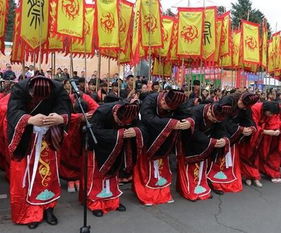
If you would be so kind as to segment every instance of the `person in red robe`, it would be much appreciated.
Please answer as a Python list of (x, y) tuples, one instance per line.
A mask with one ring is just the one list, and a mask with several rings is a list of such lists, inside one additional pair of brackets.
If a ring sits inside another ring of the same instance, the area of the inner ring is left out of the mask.
[(8, 105), (7, 115), (8, 125), (9, 152), (11, 156), (10, 173), (12, 174), (10, 180), (10, 200), (12, 221), (17, 224), (27, 224), (30, 229), (35, 229), (44, 218), (49, 225), (56, 225), (58, 221), (53, 211), (61, 194), (59, 175), (59, 160), (57, 153), (63, 141), (64, 130), (68, 122), (71, 109), (71, 103), (69, 97), (60, 83), (49, 79), (43, 76), (37, 76), (30, 79), (22, 81), (15, 85), (12, 90), (10, 99)]
[(251, 135), (255, 130), (255, 125), (252, 119), (251, 112), (251, 106), (257, 102), (259, 98), (257, 95), (246, 92), (244, 93), (237, 93), (233, 94), (223, 97), (220, 103), (225, 105), (226, 104), (231, 105), (233, 109), (233, 113), (223, 122), (223, 124), (228, 134), (230, 141), (230, 149), (227, 153), (220, 156), (216, 156), (215, 160), (210, 164), (210, 168), (208, 172), (208, 176), (209, 184), (215, 193), (219, 194), (223, 194), (225, 192), (237, 192), (242, 191), (243, 187), (241, 174), (240, 165), (239, 151), (237, 147), (237, 143), (242, 139)]
[[(266, 162), (259, 159), (271, 156), (276, 159), (276, 149), (273, 153), (269, 153), (271, 141), (279, 138), (280, 132), (280, 125), (274, 123), (275, 115), (279, 114), (280, 108), (278, 103), (266, 101), (262, 103), (257, 103), (251, 107), (252, 112), (252, 116), (256, 126), (257, 130), (252, 135), (250, 140), (245, 142), (241, 142), (239, 146), (239, 150), (241, 161), (241, 170), (242, 176), (246, 179), (245, 181), (248, 186), (252, 185), (252, 180), (257, 187), (262, 187), (260, 169), (262, 163), (266, 163), (263, 165), (266, 169), (269, 167), (264, 165), (269, 165), (271, 164)], [(274, 165), (272, 170), (278, 170), (277, 177), (272, 178), (279, 178), (280, 174), (280, 158), (278, 158), (279, 164), (278, 162)]]
[[(67, 135), (64, 140), (63, 145), (60, 150), (61, 160), (60, 173), (60, 177), (68, 181), (68, 192), (72, 192), (79, 191), (80, 181), (80, 170), (82, 166), (82, 156), (83, 152), (82, 141), (82, 129), (85, 120), (77, 101), (77, 99), (73, 93), (70, 97), (73, 107), (73, 113), (71, 114), (71, 118), (69, 123)], [(100, 106), (88, 95), (82, 92), (81, 96), (82, 104), (86, 113), (86, 118), (90, 119), (96, 110)]]
[(263, 135), (262, 141), (261, 141), (259, 149), (259, 168), (260, 172), (264, 174), (271, 179), (272, 183), (281, 183), (281, 179), (280, 168), (281, 162), (280, 139), (280, 132), (281, 128), (280, 115), (280, 111), (279, 114), (274, 114), (271, 118), (269, 124), (269, 129), (273, 131), (267, 131), (265, 135)]
[[(126, 211), (126, 207), (120, 203), (120, 196), (123, 194), (119, 188), (119, 181), (118, 179), (120, 170), (124, 167), (127, 173), (130, 174), (136, 159), (141, 153), (143, 149), (143, 138), (138, 118), (139, 110), (139, 104), (137, 103), (114, 102), (101, 105), (96, 111), (91, 120), (93, 127), (93, 131), (97, 140), (96, 146), (89, 138), (90, 150), (88, 157), (88, 190), (87, 205), (95, 217), (101, 217), (105, 214), (111, 211)], [(81, 185), (80, 192), (80, 202), (82, 199), (83, 190), (84, 185)], [(81, 184), (83, 184), (83, 179), (81, 179)]]
[(194, 116), (195, 122), (194, 134), (182, 141), (182, 145), (178, 147), (177, 151), (178, 163), (178, 169), (177, 188), (180, 194), (185, 198), (192, 201), (203, 200), (209, 199), (211, 196), (211, 189), (207, 181), (207, 174), (209, 161), (212, 161), (214, 156), (219, 156), (224, 153), (228, 152), (229, 142), (226, 131), (222, 123), (225, 118), (232, 112), (232, 106), (227, 104), (223, 105), (218, 103), (199, 105), (191, 107), (192, 116)]
[(185, 131), (184, 136), (188, 139), (194, 128), (194, 121), (191, 117), (190, 113), (184, 113), (184, 109), (181, 108), (186, 99), (185, 93), (179, 91), (171, 90), (167, 92), (154, 93), (147, 96), (142, 104), (141, 111), (141, 120), (145, 126), (145, 130), (149, 138), (148, 139), (145, 144), (146, 152), (139, 157), (133, 173), (133, 188), (140, 202), (146, 206), (150, 206), (159, 204), (170, 203), (174, 201), (172, 197), (170, 187), (172, 180), (172, 176), (169, 165), (169, 156), (171, 152), (175, 147), (176, 142), (181, 139), (181, 132)]

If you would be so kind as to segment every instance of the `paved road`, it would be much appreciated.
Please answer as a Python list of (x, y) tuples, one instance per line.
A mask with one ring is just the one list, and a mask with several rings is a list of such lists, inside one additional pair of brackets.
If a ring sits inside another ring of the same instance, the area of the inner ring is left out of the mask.
[[(196, 202), (190, 202), (180, 197), (173, 188), (173, 195), (176, 203), (151, 207), (145, 207), (139, 204), (136, 198), (130, 189), (130, 184), (123, 187), (124, 194), (122, 198), (123, 202), (127, 207), (127, 212), (123, 213), (115, 212), (110, 213), (102, 218), (96, 218), (89, 212), (89, 222), (92, 227), (91, 233), (197, 233), (281, 233), (281, 185), (272, 184), (268, 181), (264, 180), (264, 188), (260, 189), (253, 187), (245, 187), (243, 192), (235, 194), (226, 194), (223, 196), (214, 195), (213, 199)], [(36, 230), (31, 231), (25, 226), (18, 226), (13, 224), (10, 219), (10, 215), (8, 199), (0, 199), (0, 233), (23, 233), (27, 232), (42, 233), (79, 233), (79, 229), (82, 223), (82, 216), (83, 210), (77, 200), (77, 195), (68, 193), (64, 191), (55, 212), (59, 220), (59, 225), (55, 226), (50, 226), (43, 222)], [(0, 172), (0, 194), (8, 193), (8, 186), (3, 177), (3, 173)], [(63, 187), (65, 191), (65, 183)]]

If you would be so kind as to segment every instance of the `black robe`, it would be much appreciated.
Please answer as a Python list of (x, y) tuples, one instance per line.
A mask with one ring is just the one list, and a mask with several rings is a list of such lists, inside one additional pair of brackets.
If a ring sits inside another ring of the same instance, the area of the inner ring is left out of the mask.
[(204, 160), (210, 156), (214, 156), (219, 153), (223, 153), (224, 149), (218, 149), (214, 148), (216, 141), (216, 139), (225, 138), (228, 136), (223, 125), (221, 122), (217, 123), (212, 123), (207, 121), (205, 116), (207, 110), (208, 104), (204, 105), (198, 105), (191, 108), (191, 112), (195, 120), (195, 127), (193, 135), (191, 135), (189, 139), (184, 142), (183, 147), (184, 153), (188, 162), (198, 162)]
[(224, 121), (223, 124), (230, 140), (231, 145), (235, 144), (236, 143), (243, 138), (245, 141), (249, 141), (249, 140), (251, 136), (247, 137), (243, 136), (242, 132), (243, 132), (244, 127), (251, 127), (255, 128), (256, 127), (254, 122), (252, 118), (252, 112), (250, 108), (246, 109), (239, 109), (237, 105), (237, 103), (241, 95), (242, 94), (234, 94), (227, 96), (223, 97), (220, 101), (221, 104), (232, 105), (233, 109), (234, 109), (233, 114)]
[(186, 132), (179, 132), (179, 130), (174, 130), (174, 127), (179, 120), (190, 118), (189, 119), (192, 123), (192, 129), (194, 126), (194, 122), (190, 113), (187, 109), (182, 108), (183, 105), (175, 110), (171, 111), (161, 111), (158, 106), (162, 93), (154, 93), (147, 96), (144, 100), (142, 104), (141, 111), (141, 119), (144, 124), (146, 132), (149, 136), (146, 146), (148, 150), (147, 151), (146, 156), (154, 158), (168, 156), (173, 149), (180, 133), (185, 135), (188, 139), (190, 132), (193, 130), (183, 130)]
[[(100, 106), (96, 111), (91, 120), (93, 127), (93, 131), (97, 140), (97, 144), (95, 146), (91, 138), (89, 143), (90, 145), (90, 149), (95, 151), (96, 159), (98, 167), (103, 175), (108, 175), (106, 176), (114, 175), (119, 172), (122, 166), (130, 173), (133, 165), (136, 161), (143, 149), (143, 138), (141, 129), (141, 122), (137, 119), (133, 121), (130, 125), (123, 126), (119, 126), (115, 121), (113, 115), (112, 108), (117, 104), (124, 104), (124, 102), (114, 102), (112, 103), (106, 103)], [(123, 137), (124, 129), (134, 127), (136, 131), (136, 137), (124, 139)]]
[[(14, 158), (20, 159), (24, 158), (27, 154), (30, 147), (31, 136), (33, 132), (33, 126), (27, 124), (29, 117), (39, 114), (49, 115), (51, 113), (56, 113), (64, 116), (65, 122), (69, 120), (72, 107), (71, 102), (67, 93), (64, 89), (62, 84), (56, 81), (52, 81), (53, 83), (53, 88), (50, 97), (42, 101), (36, 106), (32, 106), (32, 98), (29, 93), (29, 84), (30, 80), (26, 79), (18, 83), (13, 87), (8, 105), (7, 115), (8, 125), (8, 130), (9, 148), (10, 152), (14, 154)], [(63, 131), (65, 128), (65, 124), (60, 126), (62, 132), (61, 135), (63, 135)], [(48, 135), (49, 129), (46, 135)]]

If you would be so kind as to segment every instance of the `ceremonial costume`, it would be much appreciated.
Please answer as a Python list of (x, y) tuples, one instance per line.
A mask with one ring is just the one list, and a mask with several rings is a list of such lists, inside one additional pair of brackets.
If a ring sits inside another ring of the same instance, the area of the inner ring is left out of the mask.
[[(62, 85), (43, 76), (39, 76), (28, 80), (25, 80), (15, 85), (12, 91), (8, 106), (7, 118), (8, 122), (9, 151), (11, 154), (11, 160), (10, 171), (12, 175), (10, 181), (10, 197), (12, 216), (12, 221), (18, 224), (29, 224), (29, 228), (35, 228), (42, 220), (44, 215), (48, 223), (54, 225), (57, 221), (52, 212), (52, 208), (56, 206), (57, 201), (60, 196), (60, 184), (58, 171), (59, 159), (56, 152), (59, 148), (63, 141), (64, 129), (68, 122), (71, 106), (69, 98)], [(61, 115), (60, 119), (63, 119), (64, 124), (47, 127), (29, 125), (28, 122), (32, 117), (41, 114), (48, 116), (52, 113)]]
[[(257, 103), (252, 106), (252, 114), (257, 130), (252, 136), (249, 142), (245, 142), (240, 144), (239, 150), (241, 161), (241, 168), (242, 176), (248, 180), (260, 180), (261, 178), (259, 168), (268, 175), (273, 178), (280, 178), (280, 154), (278, 150), (278, 137), (266, 135), (264, 133), (265, 130), (273, 130), (280, 129), (280, 122), (278, 121), (279, 107), (278, 103), (270, 102), (265, 102), (263, 103)], [(267, 111), (274, 115), (267, 116), (266, 113)]]
[[(129, 104), (121, 102), (103, 104), (98, 108), (91, 120), (93, 127), (93, 131), (96, 137), (98, 143), (95, 145), (90, 141), (91, 148), (93, 146), (93, 151), (89, 153), (88, 160), (88, 197), (87, 204), (89, 209), (92, 210), (94, 215), (99, 217), (110, 211), (116, 210), (125, 211), (125, 207), (120, 204), (119, 198), (122, 193), (119, 188), (118, 175), (123, 163), (125, 164), (125, 169), (130, 174), (137, 157), (140, 155), (143, 148), (143, 140), (142, 133), (138, 125), (138, 120), (139, 104)], [(133, 129), (135, 133), (135, 137), (125, 138), (126, 129)]]
[[(82, 141), (83, 136), (82, 132), (83, 120), (83, 116), (74, 95), (70, 95), (70, 99), (71, 99), (74, 111), (71, 115), (71, 119), (68, 128), (67, 136), (65, 137), (63, 145), (60, 151), (61, 158), (60, 175), (63, 179), (70, 181), (75, 181), (80, 180), (80, 170), (82, 166), (82, 152), (83, 154)], [(86, 94), (82, 94), (81, 98), (82, 102), (82, 106), (84, 103), (84, 109), (88, 114), (92, 115), (96, 110), (99, 106), (90, 96)]]
[[(221, 122), (230, 111), (231, 107), (227, 106), (222, 106), (218, 104), (208, 104), (204, 105), (200, 105), (192, 107), (192, 114), (195, 119), (195, 129), (194, 134), (182, 141), (182, 145), (177, 148), (179, 148), (178, 155), (178, 172), (177, 187), (181, 195), (187, 199), (194, 201), (197, 200), (204, 200), (211, 197), (211, 190), (208, 184), (207, 179), (208, 160), (210, 160), (210, 155), (218, 155), (225, 152), (228, 148), (226, 134)], [(215, 147), (217, 139), (224, 138), (227, 143), (225, 147), (217, 150)], [(216, 123), (210, 121), (208, 117), (208, 111), (218, 122)]]
[[(175, 147), (175, 143), (179, 140), (181, 140), (180, 130), (175, 130), (177, 123), (181, 120), (185, 120), (189, 122), (192, 129), (184, 131), (193, 131), (194, 127), (194, 121), (190, 116), (190, 114), (183, 114), (183, 112), (179, 106), (183, 104), (186, 98), (184, 93), (178, 92), (172, 90), (165, 93), (156, 93), (148, 95), (144, 100), (141, 109), (141, 119), (145, 126), (145, 130), (149, 136), (149, 139), (146, 144), (147, 152), (140, 156), (134, 169), (133, 182), (135, 192), (140, 202), (146, 205), (151, 205), (167, 203), (173, 201), (171, 194), (170, 187), (172, 179), (172, 175), (169, 166), (169, 155)], [(170, 109), (171, 110), (165, 110), (161, 107), (163, 100)], [(187, 132), (187, 138), (190, 132)]]
[[(211, 163), (209, 172), (208, 173), (208, 179), (211, 181), (213, 190), (218, 190), (224, 192), (237, 192), (242, 191), (243, 188), (241, 175), (240, 164), (239, 151), (237, 147), (237, 143), (242, 139), (245, 140), (245, 136), (243, 135), (243, 131), (245, 127), (250, 127), (254, 133), (255, 129), (255, 125), (252, 120), (251, 111), (250, 107), (258, 101), (258, 96), (250, 93), (246, 93), (242, 94), (234, 94), (227, 96), (223, 97), (220, 103), (224, 105), (228, 104), (233, 107), (233, 112), (223, 123), (223, 125), (228, 134), (230, 141), (230, 148), (229, 152), (221, 156), (216, 156), (215, 160)], [(238, 108), (238, 101), (241, 100), (245, 109)]]

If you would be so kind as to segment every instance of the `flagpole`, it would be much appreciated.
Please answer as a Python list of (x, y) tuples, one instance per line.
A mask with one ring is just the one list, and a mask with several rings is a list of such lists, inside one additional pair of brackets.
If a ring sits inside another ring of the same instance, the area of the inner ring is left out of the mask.
[(110, 75), (110, 57), (108, 60), (108, 71), (107, 84), (107, 91), (109, 94), (109, 89)]
[(40, 7), (40, 21), (39, 36), (39, 55), (38, 53), (39, 59), (39, 71), (41, 71), (41, 66), (42, 62), (41, 58), (42, 54), (42, 41), (43, 27), (42, 29), (43, 25), (43, 11), (44, 3), (40, 3), (43, 4)]
[[(151, 47), (151, 31), (149, 27), (149, 75), (148, 80), (151, 81), (151, 69), (152, 63), (151, 52), (152, 54)], [(152, 2), (153, 1), (149, 0), (149, 13), (151, 16), (151, 10)]]
[(96, 82), (96, 92), (98, 92), (99, 87), (99, 83), (101, 76), (100, 72), (101, 74), (101, 55), (99, 50), (98, 52), (98, 76)]
[(121, 89), (120, 85), (121, 87), (120, 82), (120, 64), (118, 61), (118, 77), (117, 81), (118, 87), (118, 97), (120, 97), (120, 87)]

